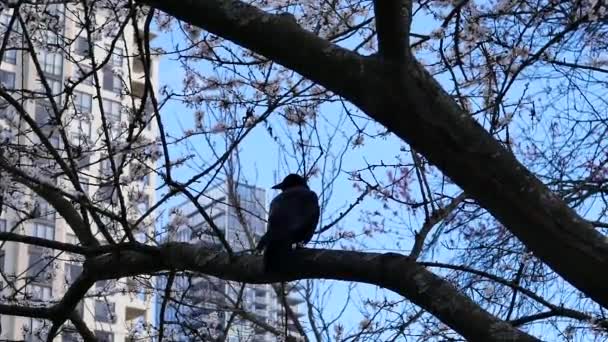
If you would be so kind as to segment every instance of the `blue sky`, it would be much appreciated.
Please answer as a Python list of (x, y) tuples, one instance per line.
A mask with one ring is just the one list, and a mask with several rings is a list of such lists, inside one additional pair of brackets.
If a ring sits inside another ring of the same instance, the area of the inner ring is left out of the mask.
[[(269, 198), (275, 194), (268, 188), (285, 175), (278, 172), (279, 148), (267, 133), (263, 126), (259, 126), (242, 142), (241, 160), (243, 177), (251, 184), (267, 189)], [(383, 162), (389, 164), (395, 161), (396, 156), (403, 153), (398, 150), (405, 144), (391, 134), (385, 139), (368, 139), (363, 147), (355, 149), (349, 149), (347, 158), (343, 160), (342, 170), (352, 170), (364, 167), (368, 163), (372, 164)], [(193, 127), (193, 111), (180, 102), (172, 101), (163, 108), (162, 115), (166, 131), (173, 136), (181, 136), (182, 128)], [(326, 212), (333, 215), (356, 199), (359, 194), (352, 186), (345, 173), (337, 180)], [(166, 56), (161, 59), (159, 73), (161, 85), (168, 85), (178, 90), (182, 88), (184, 73), (178, 61), (172, 56)], [(338, 282), (331, 282), (334, 287), (331, 298), (324, 309), (331, 319), (332, 314), (340, 310), (347, 294), (347, 284)], [(361, 210), (373, 210), (378, 204), (371, 201), (364, 201), (361, 205), (342, 221), (342, 226), (357, 229), (363, 226), (359, 220)], [(376, 286), (358, 285), (355, 292), (362, 298), (382, 299), (385, 295), (393, 299), (399, 298), (388, 291), (381, 291)], [(320, 114), (327, 119), (327, 126), (335, 125), (342, 112), (342, 108), (336, 104), (322, 106)], [(356, 325), (361, 318), (356, 309), (361, 303), (356, 299), (340, 322)], [(396, 247), (390, 236), (370, 241), (369, 250), (381, 250), (383, 246)], [(417, 19), (413, 31), (417, 33), (430, 33), (432, 24), (431, 19)], [(174, 46), (176, 42), (170, 33), (161, 33), (153, 43), (157, 46)], [(178, 179), (186, 179), (193, 171), (182, 168), (176, 174)], [(412, 226), (420, 226), (420, 221), (404, 212), (404, 219), (409, 219)], [(411, 243), (411, 239), (403, 244), (403, 253), (407, 253)], [(312, 182), (313, 189), (318, 190), (319, 183)], [(442, 82), (450, 81), (445, 77), (437, 77)], [(171, 151), (178, 154), (185, 151), (178, 149)], [(442, 270), (432, 269), (435, 273), (442, 274)], [(181, 202), (181, 199), (175, 199), (169, 203)], [(280, 119), (274, 114), (271, 121)], [(376, 131), (379, 126), (370, 129), (371, 132)], [(433, 259), (440, 259), (441, 255), (435, 255)], [(512, 92), (516, 92), (518, 87), (516, 85)], [(327, 223), (332, 219), (325, 217)], [(202, 69), (202, 73), (211, 71)]]
[[(282, 174), (277, 174), (279, 151), (278, 147), (261, 125), (253, 131), (245, 140), (242, 145), (241, 159), (243, 176), (249, 182), (263, 188), (268, 189), (267, 196), (274, 196), (273, 192), (269, 189)], [(364, 167), (366, 163), (392, 162), (403, 143), (392, 135), (384, 139), (367, 140), (363, 147), (348, 152), (349, 156), (343, 160), (342, 169), (351, 170)], [(162, 110), (163, 123), (167, 132), (175, 136), (181, 136), (182, 128), (193, 127), (193, 110), (186, 107), (183, 103), (176, 101), (171, 101)], [(359, 194), (355, 191), (344, 173), (337, 181), (326, 212), (336, 214), (340, 210), (356, 199)], [(161, 85), (168, 85), (177, 90), (181, 89), (184, 77), (184, 73), (179, 63), (174, 56), (165, 56), (160, 60), (159, 75)], [(330, 319), (340, 310), (347, 295), (347, 283), (332, 282), (333, 286), (331, 299), (323, 309)], [(328, 125), (335, 125), (342, 110), (339, 105), (327, 105), (322, 108), (321, 113), (328, 121)], [(358, 285), (356, 292), (360, 294), (364, 293), (366, 298), (373, 298), (381, 300), (388, 291), (378, 291), (378, 287), (366, 285)], [(359, 221), (359, 213), (361, 209), (357, 209), (344, 219), (341, 225), (355, 230), (362, 225)], [(162, 33), (155, 39), (153, 46), (172, 46), (176, 43), (170, 33)], [(361, 318), (353, 306), (343, 316), (342, 323), (349, 323), (358, 324)], [(176, 173), (177, 179), (187, 179), (193, 171), (182, 168)], [(174, 155), (184, 152), (182, 148), (171, 151)], [(319, 184), (314, 182), (310, 185), (317, 191)], [(179, 203), (183, 199), (174, 199), (171, 204)], [(360, 208), (366, 208), (368, 204), (364, 201)], [(331, 221), (326, 217), (326, 223)], [(342, 138), (341, 144), (346, 143)], [(200, 70), (205, 72), (210, 70)]]

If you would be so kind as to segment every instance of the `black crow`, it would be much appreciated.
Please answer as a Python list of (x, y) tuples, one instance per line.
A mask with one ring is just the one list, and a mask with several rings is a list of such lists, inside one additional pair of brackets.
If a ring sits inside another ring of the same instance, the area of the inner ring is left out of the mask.
[(267, 270), (276, 269), (284, 253), (290, 251), (293, 244), (304, 245), (311, 240), (319, 220), (320, 210), (316, 193), (309, 188), (305, 179), (297, 174), (289, 174), (282, 182), (272, 187), (274, 189), (279, 189), (283, 191), (273, 199), (270, 206), (266, 233), (261, 238), (256, 248), (259, 251), (264, 250), (264, 265)]

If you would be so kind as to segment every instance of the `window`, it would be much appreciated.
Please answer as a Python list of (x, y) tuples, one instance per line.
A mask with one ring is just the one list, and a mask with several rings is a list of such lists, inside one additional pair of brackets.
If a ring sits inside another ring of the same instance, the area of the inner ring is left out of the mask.
[[(80, 145), (91, 141), (91, 121), (87, 118), (82, 118), (77, 120), (75, 124), (77, 125), (76, 128), (77, 131), (72, 134), (72, 143), (75, 144)], [(82, 156), (75, 155), (79, 160), (82, 159)], [(88, 158), (86, 162), (88, 166)]]
[[(62, 92), (62, 84), (60, 80), (47, 77), (46, 80), (49, 87), (53, 96), (56, 96)], [(44, 87), (42, 82), (40, 80), (40, 86), (39, 88), (41, 92), (46, 93), (46, 91)], [(56, 97), (55, 100), (59, 105), (61, 99), (60, 97)]]
[(58, 133), (54, 134), (47, 138), (51, 144), (55, 149), (59, 150), (61, 147), (61, 141), (60, 137)]
[(44, 341), (43, 336), (45, 331), (48, 327), (44, 320), (29, 318), (24, 328), (25, 332), (25, 341), (30, 342), (40, 342)]
[(0, 84), (4, 87), (8, 89), (14, 89), (15, 87), (15, 73), (6, 71), (0, 70)]
[(46, 43), (48, 47), (59, 47), (64, 45), (62, 40), (60, 37), (56, 32), (51, 30), (47, 30), (44, 34), (45, 34), (45, 37)]
[[(91, 163), (91, 156), (88, 154), (84, 154), (79, 157), (77, 161), (77, 164), (80, 169), (88, 169)], [(85, 177), (81, 177), (80, 182), (82, 187), (85, 192), (88, 192), (88, 179)]]
[(115, 123), (120, 122), (121, 118), (121, 104), (118, 102), (105, 99), (104, 98), (103, 103), (104, 113), (107, 120), (113, 123)]
[(92, 68), (88, 66), (82, 65), (77, 65), (77, 67), (75, 70), (75, 76), (77, 80), (77, 82), (81, 82), (86, 85), (90, 85), (92, 86), (94, 82), (94, 78), (91, 72), (92, 72)]
[[(0, 33), (5, 34), (8, 27), (9, 26), (12, 15), (8, 10), (4, 10), (2, 14), (0, 14), (0, 29), (1, 27)], [(11, 28), (11, 32), (21, 32), (19, 24), (19, 21), (16, 19), (13, 24)]]
[[(4, 272), (5, 267), (4, 266), (5, 256), (5, 252), (4, 250), (0, 250), (0, 271), (3, 272)], [(1, 282), (0, 282), (1, 285), (3, 283)]]
[[(46, 81), (50, 89), (51, 94), (54, 98), (55, 102), (59, 105), (61, 104), (62, 100), (60, 96), (58, 96), (62, 91), (62, 82), (58, 79), (54, 79), (53, 76), (45, 76)], [(49, 95), (46, 90), (43, 84), (42, 80), (38, 80), (38, 86), (37, 91), (42, 94), (48, 97)], [(50, 109), (50, 104), (49, 107)]]
[(100, 184), (98, 189), (95, 195), (98, 200), (103, 201), (109, 201), (111, 205), (112, 204), (116, 204), (119, 202), (118, 197), (118, 193), (114, 186), (112, 182), (108, 182), (106, 183)]
[(2, 99), (0, 99), (0, 119), (5, 119), (9, 121), (13, 121), (15, 117), (16, 113), (14, 107), (7, 102)]
[[(52, 270), (52, 263), (47, 258), (43, 257), (41, 249), (34, 249), (37, 247), (31, 246), (29, 252), (29, 260), (27, 272), (27, 276), (34, 282), (38, 284), (50, 284), (52, 280), (52, 275), (50, 271)], [(41, 300), (50, 298), (50, 289), (48, 289), (48, 298), (46, 297), (47, 293), (46, 285), (37, 287), (33, 286), (30, 289), (34, 298)]]
[(57, 76), (61, 76), (62, 74), (63, 56), (59, 53), (45, 51), (41, 51), (38, 57), (42, 70), (46, 73), (50, 75)]
[(76, 264), (65, 264), (66, 280), (68, 285), (72, 285), (77, 278), (82, 272), (83, 268), (82, 265)]
[(89, 44), (88, 40), (84, 37), (77, 37), (74, 43), (74, 52), (79, 55), (84, 56), (89, 56)]
[[(3, 60), (4, 61), (11, 64), (16, 64), (17, 52), (14, 48), (10, 46), (10, 39), (9, 44), (4, 51)], [(10, 23), (11, 15), (3, 12), (0, 16), (0, 25), (1, 29), (0, 32), (2, 33), (0, 36), (4, 36), (8, 29)], [(15, 32), (18, 27), (18, 23), (16, 20), (11, 28), (11, 32)]]
[(100, 161), (100, 172), (103, 177), (110, 177), (113, 173), (112, 174), (112, 169), (111, 162), (107, 156)]
[(109, 332), (102, 331), (96, 330), (95, 333), (95, 335), (99, 342), (114, 342), (114, 337), (113, 333)]
[(48, 224), (40, 223), (35, 223), (30, 226), (30, 235), (32, 236), (50, 240), (54, 240), (54, 226)]
[(115, 47), (110, 61), (111, 65), (120, 68), (122, 68), (123, 64), (123, 57), (124, 53), (122, 48)]
[(190, 231), (185, 229), (180, 229), (182, 230), (179, 230), (175, 239), (175, 241), (182, 242), (187, 242), (191, 240), (191, 235), (192, 235)]
[(115, 303), (112, 303), (100, 300), (95, 300), (95, 319), (100, 322), (113, 323), (116, 321), (115, 312)]
[(51, 117), (51, 113), (50, 115), (51, 109), (49, 105), (49, 104), (42, 101), (37, 101), (36, 103), (35, 114), (35, 120), (38, 126), (41, 127), (54, 124), (54, 120)]
[(13, 48), (7, 46), (4, 52), (3, 59), (3, 61), (7, 62), (7, 63), (15, 65), (17, 62), (17, 50)]
[(83, 119), (79, 121), (79, 129), (82, 134), (86, 137), (89, 138), (91, 137), (91, 131), (92, 127), (91, 126), (91, 122), (87, 119)]
[(106, 66), (102, 68), (103, 76), (103, 89), (117, 93), (121, 93), (123, 87), (121, 78), (113, 71), (111, 66)]
[(55, 211), (54, 209), (49, 203), (42, 199), (40, 199), (34, 204), (38, 207), (40, 218), (54, 222), (55, 218)]
[(84, 93), (76, 91), (74, 93), (74, 104), (75, 108), (78, 113), (91, 113), (92, 109), (92, 96), (89, 94)]
[(139, 198), (136, 205), (137, 205), (137, 209), (140, 215), (142, 215), (148, 211), (149, 209), (149, 196), (147, 195), (142, 195), (141, 198)]
[(29, 285), (29, 293), (30, 297), (32, 300), (37, 301), (46, 302), (52, 299), (52, 289), (50, 286), (36, 285)]
[(109, 280), (100, 280), (95, 283), (95, 287), (97, 291), (102, 292), (109, 289), (109, 288), (111, 284)]
[(64, 12), (64, 4), (48, 4), (46, 8), (45, 9), (45, 14), (47, 14), (57, 19), (58, 20), (62, 20)]
[(4, 32), (10, 23), (11, 15), (5, 12), (1, 14), (0, 15), (0, 26), (3, 30), (1, 31)]
[(62, 342), (78, 342), (82, 341), (79, 339), (80, 334), (76, 332), (72, 331), (64, 330), (62, 334)]

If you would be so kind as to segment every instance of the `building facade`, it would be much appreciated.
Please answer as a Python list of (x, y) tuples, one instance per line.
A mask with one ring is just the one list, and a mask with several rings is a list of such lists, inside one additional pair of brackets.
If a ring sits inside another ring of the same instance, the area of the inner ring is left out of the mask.
[[(285, 330), (285, 317), (282, 297), (277, 295), (276, 290), (286, 292), (285, 300), (298, 319), (303, 316), (299, 309), (299, 305), (302, 301), (297, 284), (290, 284), (282, 289), (280, 284), (242, 284), (199, 274), (176, 277), (173, 289), (174, 293), (180, 293), (183, 301), (168, 301), (165, 320), (178, 323), (170, 329), (172, 340), (190, 341), (225, 335), (228, 342), (245, 341), (256, 342), (277, 341), (277, 337), (265, 329), (264, 325), (269, 326), (284, 334)], [(199, 202), (219, 230), (223, 233), (234, 252), (250, 252), (266, 229), (265, 190), (245, 184), (234, 184), (232, 192), (228, 182), (224, 182), (200, 196)], [(213, 230), (191, 201), (187, 201), (173, 209), (173, 214), (177, 216), (179, 222), (168, 229), (169, 239), (174, 241), (195, 242), (220, 251), (223, 247)], [(300, 336), (294, 325), (288, 320), (287, 328), (288, 334), (294, 337)], [(166, 279), (159, 279), (158, 293), (162, 294)], [(159, 306), (163, 298), (161, 294), (158, 299)]]
[[(151, 161), (143, 156), (140, 162), (115, 160), (113, 167), (104, 151), (104, 141), (110, 140), (118, 146), (125, 141), (136, 111), (127, 108), (144, 108), (139, 117), (138, 140), (133, 146), (142, 151), (142, 156), (150, 153), (157, 134), (149, 102), (142, 103), (145, 97), (144, 66), (137, 47), (145, 35), (131, 25), (116, 26), (116, 9), (86, 9), (77, 3), (52, 5), (42, 3), (21, 9), (26, 26), (25, 32), (11, 9), (4, 9), (0, 15), (0, 38), (9, 36), (0, 67), (0, 81), (4, 89), (20, 102), (59, 154), (65, 156), (69, 148), (75, 163), (83, 195), (98, 207), (110, 210), (117, 207), (116, 196), (117, 190), (112, 181), (113, 168), (129, 179), (129, 186), (122, 187), (129, 216), (134, 218), (146, 211), (154, 200), (155, 174), (143, 171)], [(4, 242), (0, 254), (2, 300), (37, 305), (59, 300), (82, 270), (82, 259), (78, 256), (20, 243)], [(79, 315), (101, 341), (121, 342), (134, 340), (153, 323), (151, 285), (138, 278), (96, 283), (78, 307)], [(14, 203), (1, 211), (0, 230), (64, 242), (77, 243), (76, 237), (60, 215), (44, 200), (24, 187), (10, 185)], [(22, 165), (29, 162), (36, 176), (61, 188), (70, 189), (71, 183), (56, 173), (57, 163), (42, 153), (38, 156), (33, 152), (41, 142), (12, 106), (2, 99), (0, 105), (0, 137), (27, 152), (16, 162)], [(2, 315), (0, 340), (45, 341), (49, 321)], [(154, 230), (152, 220), (144, 220), (133, 234), (143, 243)], [(158, 76), (158, 60), (152, 55), (149, 73), (151, 83), (156, 90)], [(69, 322), (58, 340), (75, 341), (80, 339), (71, 331)], [(70, 146), (66, 145), (57, 125), (62, 125)], [(105, 241), (94, 226), (92, 231), (101, 242)], [(27, 212), (31, 214), (27, 220), (22, 219)]]

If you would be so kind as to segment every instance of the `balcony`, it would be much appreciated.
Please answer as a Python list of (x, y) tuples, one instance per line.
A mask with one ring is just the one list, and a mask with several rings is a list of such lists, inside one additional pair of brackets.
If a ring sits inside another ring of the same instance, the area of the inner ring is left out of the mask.
[[(282, 307), (279, 309), (275, 311), (275, 312), (278, 317), (285, 317), (286, 314)], [(305, 316), (306, 315), (302, 312), (300, 312), (298, 311), (292, 310), (294, 315), (299, 318), (301, 318)]]
[(256, 297), (254, 303), (257, 309), (258, 307), (264, 310), (267, 306), (267, 302), (266, 297)]
[(126, 305), (125, 318), (128, 322), (129, 321), (136, 319), (145, 315), (148, 305), (148, 296), (146, 292), (144, 287), (135, 279), (129, 278), (126, 282), (128, 294), (129, 294), (129, 301)]
[(291, 306), (294, 306), (304, 302), (305, 301), (298, 296), (290, 295), (289, 294), (286, 298), (287, 303)]
[(138, 319), (136, 318), (144, 317), (147, 311), (146, 306), (144, 303), (129, 302), (126, 306), (125, 311), (125, 320), (130, 321)]
[(255, 295), (259, 297), (262, 296), (266, 297), (267, 290), (266, 286), (263, 287), (258, 285), (258, 286), (255, 287)]

